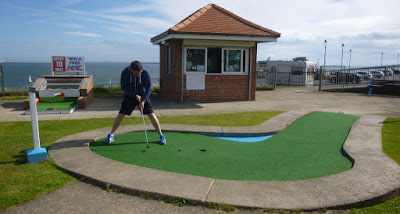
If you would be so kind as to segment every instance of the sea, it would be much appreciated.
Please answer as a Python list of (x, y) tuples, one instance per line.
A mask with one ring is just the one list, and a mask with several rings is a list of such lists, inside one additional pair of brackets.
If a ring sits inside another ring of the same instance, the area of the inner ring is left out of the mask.
[[(52, 75), (52, 68), (50, 62), (6, 62), (1, 63), (3, 64), (3, 70), (4, 88), (14, 90), (26, 89), (31, 85), (30, 80), (33, 82), (41, 75)], [(95, 86), (120, 85), (120, 78), (122, 70), (130, 64), (130, 62), (86, 62), (85, 65), (87, 75), (93, 75), (93, 81)], [(142, 63), (142, 66), (150, 73), (152, 85), (159, 85), (160, 67), (159, 63), (153, 63)], [(77, 72), (59, 72), (54, 75), (77, 75)]]

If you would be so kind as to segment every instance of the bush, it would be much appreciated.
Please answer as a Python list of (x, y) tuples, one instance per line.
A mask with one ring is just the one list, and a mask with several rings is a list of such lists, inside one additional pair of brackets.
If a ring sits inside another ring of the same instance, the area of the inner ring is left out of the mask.
[(268, 84), (256, 84), (256, 90), (273, 90), (273, 86)]

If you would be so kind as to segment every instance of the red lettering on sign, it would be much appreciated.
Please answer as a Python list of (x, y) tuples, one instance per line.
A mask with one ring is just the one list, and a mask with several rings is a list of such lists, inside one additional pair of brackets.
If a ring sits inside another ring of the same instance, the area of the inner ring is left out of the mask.
[(65, 66), (66, 62), (65, 64), (65, 57), (59, 56), (53, 56), (52, 58), (53, 72), (64, 72), (66, 71)]
[(213, 76), (213, 79), (216, 80), (220, 80), (221, 78), (221, 76), (220, 75), (217, 75)]

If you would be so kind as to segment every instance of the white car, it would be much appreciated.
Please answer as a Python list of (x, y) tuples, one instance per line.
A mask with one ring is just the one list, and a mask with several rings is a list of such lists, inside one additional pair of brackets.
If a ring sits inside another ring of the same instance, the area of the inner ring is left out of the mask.
[(383, 78), (385, 76), (383, 72), (381, 71), (370, 71), (370, 72), (374, 78)]
[(372, 74), (368, 72), (360, 71), (361, 72), (357, 72), (357, 74), (361, 75), (362, 79), (365, 80), (369, 80), (374, 76)]
[(390, 69), (386, 69), (381, 72), (383, 72), (385, 76), (393, 76), (393, 72), (394, 73), (392, 69), (388, 68)]

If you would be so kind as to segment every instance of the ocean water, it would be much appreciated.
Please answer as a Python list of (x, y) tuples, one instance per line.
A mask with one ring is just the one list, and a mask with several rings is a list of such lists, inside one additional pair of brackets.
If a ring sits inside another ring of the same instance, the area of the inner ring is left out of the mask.
[[(8, 89), (21, 89), (25, 88), (30, 85), (29, 82), (29, 75), (34, 83), (38, 76), (45, 75), (52, 75), (51, 68), (51, 63), (35, 62), (3, 62), (4, 83), (4, 87)], [(108, 84), (116, 85), (120, 84), (120, 76), (123, 69), (129, 65), (129, 62), (125, 63), (108, 63), (104, 62), (98, 63), (94, 63), (86, 62), (85, 64), (87, 75), (93, 75), (94, 85), (110, 85)], [(160, 67), (159, 63), (142, 63), (143, 67), (149, 72), (152, 79), (152, 85), (159, 85), (159, 73)], [(74, 75), (77, 73), (71, 72), (60, 73), (62, 72), (54, 74), (56, 75), (60, 74), (67, 75)]]

